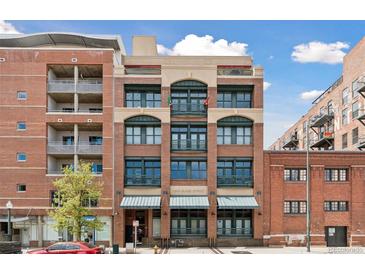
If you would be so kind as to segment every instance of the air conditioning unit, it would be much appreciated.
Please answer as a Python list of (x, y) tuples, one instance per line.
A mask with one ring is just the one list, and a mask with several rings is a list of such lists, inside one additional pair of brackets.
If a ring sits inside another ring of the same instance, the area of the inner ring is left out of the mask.
[(90, 123), (92, 122), (92, 119), (87, 119), (87, 122)]
[(75, 58), (71, 58), (71, 62), (75, 63), (79, 60), (78, 59), (74, 57)]
[(59, 119), (56, 121), (61, 122), (63, 121), (62, 118), (57, 118)]

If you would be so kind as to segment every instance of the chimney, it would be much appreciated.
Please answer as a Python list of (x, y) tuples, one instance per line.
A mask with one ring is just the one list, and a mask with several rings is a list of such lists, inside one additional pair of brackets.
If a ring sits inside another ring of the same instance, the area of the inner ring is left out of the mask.
[(156, 37), (154, 36), (133, 36), (132, 43), (132, 55), (135, 56), (157, 56), (157, 50)]

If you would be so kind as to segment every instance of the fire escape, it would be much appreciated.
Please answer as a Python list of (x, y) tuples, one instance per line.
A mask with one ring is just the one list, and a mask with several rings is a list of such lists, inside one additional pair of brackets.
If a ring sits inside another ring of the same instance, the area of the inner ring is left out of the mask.
[(298, 148), (298, 143), (299, 143), (297, 131), (296, 131), (288, 137), (285, 141), (282, 148), (285, 150), (297, 150)]
[(319, 150), (334, 150), (334, 112), (332, 106), (328, 105), (326, 110), (321, 111), (321, 113), (313, 118), (311, 123), (310, 128), (316, 133), (317, 137), (312, 143), (310, 147), (313, 149), (317, 148)]
[[(361, 96), (365, 98), (365, 76), (362, 77), (361, 76), (357, 82), (357, 91)], [(365, 126), (365, 109), (361, 109), (357, 118), (359, 121), (360, 122)], [(363, 150), (365, 147), (365, 137), (361, 137), (363, 138), (359, 138), (358, 148), (359, 150)]]

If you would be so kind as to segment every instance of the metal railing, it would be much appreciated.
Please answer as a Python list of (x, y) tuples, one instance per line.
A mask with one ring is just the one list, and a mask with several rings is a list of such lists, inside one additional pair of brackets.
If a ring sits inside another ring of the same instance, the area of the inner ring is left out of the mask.
[(195, 150), (206, 150), (207, 148), (207, 144), (206, 140), (195, 140), (188, 139), (184, 140), (172, 140), (171, 143), (171, 149), (174, 150), (190, 151)]
[(75, 82), (72, 78), (72, 80), (49, 80), (48, 83), (48, 92), (65, 92), (74, 93), (75, 89)]
[(220, 76), (222, 75), (227, 76), (251, 76), (253, 75), (253, 71), (252, 69), (234, 68), (218, 68), (217, 71), (217, 75)]
[[(47, 172), (47, 174), (52, 175), (63, 175), (63, 170), (61, 169), (48, 169)], [(100, 171), (92, 171), (92, 174), (98, 175), (102, 174), (102, 171), (98, 172)]]
[(207, 111), (207, 107), (202, 103), (194, 104), (196, 103), (188, 103), (184, 104), (180, 103), (175, 103), (177, 104), (172, 104), (172, 109), (171, 107), (172, 114), (183, 114), (202, 115), (206, 115)]
[(220, 236), (251, 236), (252, 234), (252, 228), (217, 228), (217, 235)]
[(171, 235), (174, 236), (197, 236), (206, 235), (207, 233), (207, 229), (205, 228), (171, 228)]
[(161, 178), (159, 177), (154, 176), (138, 175), (126, 175), (125, 178), (125, 186), (160, 186), (161, 182)]
[(230, 175), (232, 176), (217, 176), (217, 182), (218, 186), (239, 186), (252, 187), (253, 185), (253, 183), (252, 176), (248, 177), (239, 176), (235, 175)]

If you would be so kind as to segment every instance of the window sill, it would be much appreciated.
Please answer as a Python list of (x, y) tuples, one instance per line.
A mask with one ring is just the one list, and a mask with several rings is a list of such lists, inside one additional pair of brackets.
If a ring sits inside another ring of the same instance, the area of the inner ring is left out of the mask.
[(306, 181), (293, 181), (289, 180), (291, 181), (286, 181), (284, 180), (285, 183), (292, 184), (306, 184)]
[(284, 213), (284, 217), (306, 217), (306, 213)]
[(326, 185), (327, 184), (350, 184), (350, 181), (324, 181)]

